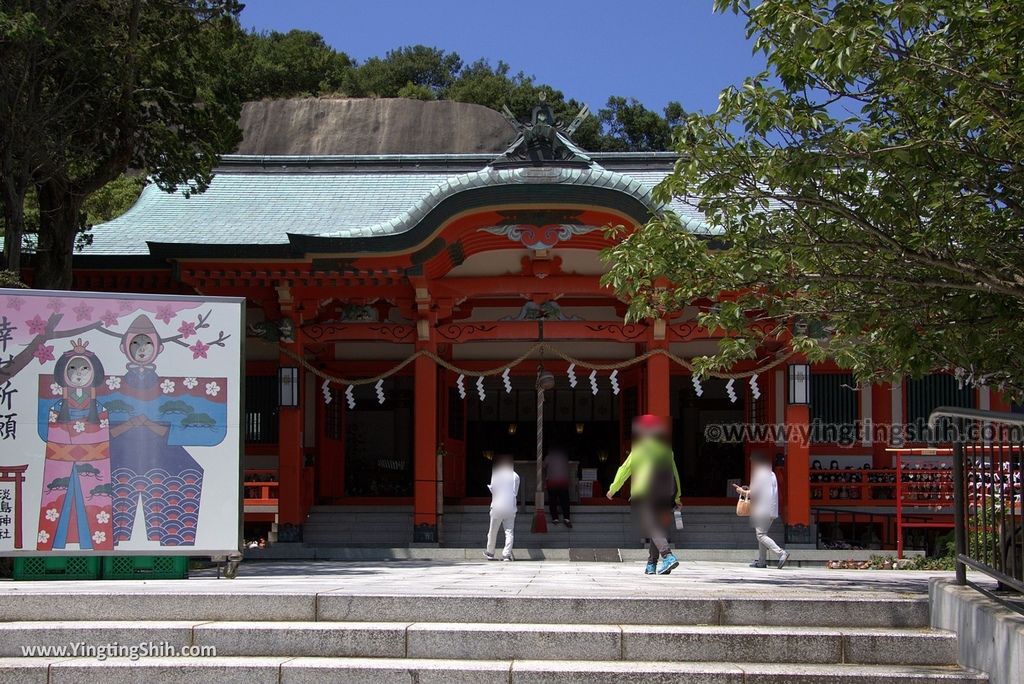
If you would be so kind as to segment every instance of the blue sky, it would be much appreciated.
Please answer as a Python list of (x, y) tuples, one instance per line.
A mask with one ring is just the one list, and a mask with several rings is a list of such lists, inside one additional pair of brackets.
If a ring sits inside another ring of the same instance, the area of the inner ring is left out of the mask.
[(687, 110), (714, 110), (720, 90), (763, 67), (763, 58), (752, 55), (741, 19), (731, 14), (713, 14), (710, 0), (565, 0), (498, 2), (490, 0), (248, 0), (240, 19), (246, 28), (285, 31), (295, 28), (319, 31), (332, 46), (361, 61), (400, 46), (420, 43), (459, 53), (466, 63), (482, 57), (494, 63), (503, 59), (516, 71), (521, 70), (596, 108), (604, 104), (609, 95), (632, 96), (658, 111), (670, 100), (679, 100)]

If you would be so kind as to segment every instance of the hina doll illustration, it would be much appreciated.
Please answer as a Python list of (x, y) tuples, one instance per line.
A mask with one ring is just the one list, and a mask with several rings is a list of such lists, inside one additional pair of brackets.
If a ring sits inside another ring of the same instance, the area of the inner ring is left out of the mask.
[(226, 433), (226, 378), (161, 377), (155, 363), (164, 350), (164, 343), (151, 320), (140, 314), (123, 334), (120, 347), (128, 362), (124, 376), (108, 378), (105, 398), (110, 412), (111, 459), (114, 517), (114, 538), (118, 543), (130, 540), (137, 515), (143, 515), (147, 539), (163, 546), (190, 546), (195, 544), (201, 499), (204, 470), (185, 447), (214, 445), (222, 441)]
[(50, 391), (61, 398), (51, 405), (41, 404), (47, 418), (40, 421), (41, 431), (45, 430), (46, 449), (36, 550), (47, 551), (66, 548), (68, 544), (78, 544), (78, 549), (113, 550), (111, 481), (108, 413), (97, 399), (97, 389), (105, 384), (105, 373), (99, 358), (87, 349), (88, 343), (79, 339), (56, 361)]

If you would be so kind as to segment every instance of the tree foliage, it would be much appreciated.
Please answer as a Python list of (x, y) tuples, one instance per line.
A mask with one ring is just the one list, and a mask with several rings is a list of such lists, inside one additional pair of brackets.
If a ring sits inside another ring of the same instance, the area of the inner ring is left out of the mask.
[[(1, 151), (17, 160), (30, 159), (28, 174), (39, 204), (39, 226), (34, 281), (41, 287), (65, 288), (70, 285), (70, 257), (76, 238), (87, 223), (81, 208), (88, 197), (130, 168), (146, 169), (152, 180), (164, 189), (202, 190), (209, 182), (218, 155), (234, 149), (240, 138), (236, 67), (227, 56), (238, 30), (234, 18), (241, 6), (233, 0), (165, 0), (157, 3), (138, 0), (81, 0), (61, 4), (40, 0), (10, 0), (3, 5), (0, 27), (11, 20), (32, 25), (33, 31), (0, 37), (0, 50), (14, 58), (12, 69), (5, 63), (0, 102), (13, 101), (15, 106), (0, 110), (5, 117), (21, 121), (27, 113), (35, 134), (28, 145), (23, 135)], [(33, 99), (17, 100), (19, 83), (35, 83)]]
[(354, 62), (346, 54), (330, 48), (319, 33), (295, 29), (288, 32), (246, 32), (240, 34), (231, 51), (237, 54), (237, 62), (241, 68), (237, 93), (243, 101), (277, 98), (305, 96), (343, 91), (351, 84)]
[[(613, 266), (606, 280), (630, 300), (632, 318), (659, 315), (730, 292), (718, 306), (705, 307), (700, 318), (706, 325), (734, 331), (715, 357), (702, 359), (702, 368), (723, 367), (739, 359), (767, 354), (764, 338), (749, 331), (751, 318), (777, 322), (776, 333), (796, 322), (792, 346), (814, 360), (830, 357), (866, 381), (951, 369), (972, 382), (988, 383), (1020, 399), (1024, 394), (1024, 15), (1014, 0), (717, 0), (716, 9), (743, 13), (756, 47), (765, 53), (770, 68), (721, 93), (718, 110), (711, 115), (685, 114), (675, 136), (681, 160), (656, 194), (662, 202), (674, 197), (702, 210), (708, 225), (693, 227), (668, 212), (626, 239), (608, 254)], [(693, 233), (695, 227), (719, 233), (714, 241)]]

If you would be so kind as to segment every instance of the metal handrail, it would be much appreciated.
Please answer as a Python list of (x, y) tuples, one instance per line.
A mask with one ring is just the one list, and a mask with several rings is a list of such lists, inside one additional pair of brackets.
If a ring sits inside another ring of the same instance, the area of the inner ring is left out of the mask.
[[(1008, 601), (1003, 597), (994, 594), (985, 588), (967, 580), (966, 571), (968, 566), (996, 580), (1004, 587), (1024, 594), (1024, 582), (969, 555), (967, 547), (967, 511), (968, 503), (965, 484), (964, 433), (961, 429), (953, 442), (954, 518), (956, 559), (955, 557), (956, 584), (970, 586), (1016, 611), (1024, 613), (1024, 608), (1017, 603)], [(1024, 427), (1024, 414), (955, 407), (941, 406), (932, 411), (928, 420), (928, 427), (934, 430), (939, 420), (952, 419), (959, 421), (977, 421), (1013, 426)], [(1017, 543), (1015, 524), (1014, 477), (1013, 462), (1011, 456), (1010, 481), (1010, 507), (1011, 515), (1010, 544), (1013, 549)], [(994, 444), (985, 446), (990, 453), (1003, 453), (1004, 444)]]
[(1007, 412), (1001, 412), (976, 409), (942, 406), (933, 410), (929, 416), (928, 424), (930, 428), (934, 428), (940, 418), (958, 418), (980, 420), (991, 422), (1024, 426), (1024, 414)]

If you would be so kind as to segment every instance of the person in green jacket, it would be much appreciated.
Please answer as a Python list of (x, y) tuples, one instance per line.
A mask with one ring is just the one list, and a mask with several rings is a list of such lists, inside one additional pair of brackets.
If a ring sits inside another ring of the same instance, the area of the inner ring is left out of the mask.
[[(667, 530), (673, 507), (680, 507), (681, 485), (673, 453), (668, 441), (669, 431), (667, 420), (659, 416), (643, 415), (635, 420), (633, 426), (633, 445), (629, 455), (619, 468), (613, 481), (608, 490), (607, 497), (611, 500), (628, 479), (632, 478), (630, 499), (642, 528), (650, 539), (649, 556), (644, 574), (668, 574), (680, 564), (669, 547)], [(662, 562), (658, 566), (659, 555)]]

